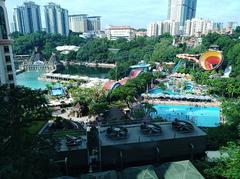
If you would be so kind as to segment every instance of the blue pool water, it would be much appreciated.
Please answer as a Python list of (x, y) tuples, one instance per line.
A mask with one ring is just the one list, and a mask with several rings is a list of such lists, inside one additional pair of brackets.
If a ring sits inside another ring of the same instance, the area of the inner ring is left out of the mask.
[(46, 85), (50, 83), (38, 80), (38, 77), (44, 73), (40, 72), (25, 72), (23, 73), (22, 73), (18, 75), (17, 76), (17, 85), (28, 87), (34, 89), (46, 89)]
[(215, 127), (219, 126), (220, 122), (220, 108), (218, 107), (205, 107), (187, 106), (183, 106), (165, 105), (154, 105), (154, 107), (157, 111), (157, 113), (153, 114), (152, 115), (153, 118), (160, 117), (168, 121), (174, 121), (175, 119), (182, 120), (188, 120), (200, 127)]
[(150, 89), (149, 94), (163, 94), (176, 95), (176, 93), (170, 90), (163, 90), (159, 88), (156, 88), (151, 90)]
[(55, 88), (51, 90), (51, 95), (54, 96), (63, 96), (64, 94), (64, 89), (61, 87), (57, 88)]

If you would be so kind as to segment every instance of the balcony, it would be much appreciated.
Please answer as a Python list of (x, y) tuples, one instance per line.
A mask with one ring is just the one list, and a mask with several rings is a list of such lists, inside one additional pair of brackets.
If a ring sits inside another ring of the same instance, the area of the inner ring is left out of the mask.
[(0, 39), (0, 46), (3, 46), (12, 45), (13, 41), (14, 40), (6, 39)]

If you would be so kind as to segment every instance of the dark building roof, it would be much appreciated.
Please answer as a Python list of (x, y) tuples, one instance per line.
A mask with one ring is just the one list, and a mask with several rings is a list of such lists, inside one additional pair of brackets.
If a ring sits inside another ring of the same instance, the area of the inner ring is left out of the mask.
[(127, 128), (128, 132), (128, 137), (124, 139), (120, 140), (114, 140), (106, 136), (107, 127), (103, 127), (99, 130), (101, 130), (100, 134), (101, 144), (103, 146), (114, 145), (118, 145), (136, 143), (146, 142), (159, 141), (168, 140), (189, 138), (193, 137), (204, 136), (208, 135), (199, 128), (194, 126), (194, 130), (190, 133), (186, 133), (178, 132), (177, 131), (172, 129), (172, 123), (164, 123), (166, 124), (157, 123), (160, 124), (162, 130), (162, 134), (160, 135), (155, 135), (151, 136), (145, 135), (142, 133), (141, 134), (140, 128), (141, 124), (138, 124), (123, 126)]
[(205, 179), (193, 165), (189, 160), (184, 160), (186, 161), (171, 162), (165, 163), (156, 169), (158, 175), (160, 179), (174, 179), (178, 178), (185, 179)]

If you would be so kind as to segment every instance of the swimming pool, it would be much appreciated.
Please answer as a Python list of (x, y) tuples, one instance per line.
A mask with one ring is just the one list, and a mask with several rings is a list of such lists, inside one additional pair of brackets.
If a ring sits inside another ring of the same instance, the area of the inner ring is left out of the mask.
[(160, 88), (156, 88), (151, 90), (150, 89), (149, 94), (164, 94), (175, 95), (178, 94), (170, 90), (163, 90)]
[(174, 121), (175, 119), (182, 120), (188, 120), (192, 122), (197, 126), (202, 127), (215, 127), (219, 126), (220, 122), (220, 108), (218, 107), (206, 107), (200, 106), (202, 107), (192, 106), (183, 106), (165, 105), (154, 105), (154, 107), (157, 111), (157, 113), (153, 113), (152, 116), (153, 118), (160, 117), (168, 121)]
[(51, 91), (51, 96), (63, 96), (64, 94), (64, 89), (61, 87), (57, 88), (53, 88)]

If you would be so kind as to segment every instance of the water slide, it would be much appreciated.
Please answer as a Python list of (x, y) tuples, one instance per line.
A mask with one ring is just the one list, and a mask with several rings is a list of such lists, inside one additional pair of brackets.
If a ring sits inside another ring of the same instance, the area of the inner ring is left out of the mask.
[(193, 84), (189, 82), (186, 84), (186, 90), (190, 92), (194, 91), (193, 90)]
[(224, 76), (223, 74), (222, 78), (229, 78), (232, 71), (232, 66), (227, 66), (227, 67), (224, 72)]
[(173, 73), (176, 73), (181, 66), (185, 63), (184, 61), (180, 60), (174, 68), (173, 71)]

